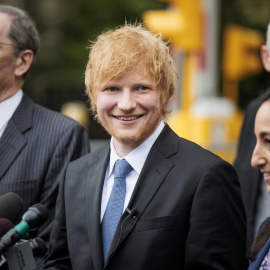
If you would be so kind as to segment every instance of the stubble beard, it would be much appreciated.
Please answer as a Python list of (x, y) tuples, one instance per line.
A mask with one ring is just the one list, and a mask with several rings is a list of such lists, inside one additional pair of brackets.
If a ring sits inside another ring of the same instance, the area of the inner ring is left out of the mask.
[[(123, 135), (118, 133), (115, 129), (116, 128), (110, 128), (112, 127), (106, 125), (102, 118), (100, 119), (97, 115), (97, 120), (110, 136), (114, 137), (118, 142), (125, 144), (135, 144), (139, 145), (152, 135), (158, 126), (162, 117), (161, 118), (161, 113), (159, 108), (156, 108), (152, 117), (152, 118), (156, 118), (154, 120), (149, 123), (152, 125), (148, 125), (148, 123), (144, 123), (136, 132), (136, 134)], [(133, 132), (131, 129), (130, 133)]]

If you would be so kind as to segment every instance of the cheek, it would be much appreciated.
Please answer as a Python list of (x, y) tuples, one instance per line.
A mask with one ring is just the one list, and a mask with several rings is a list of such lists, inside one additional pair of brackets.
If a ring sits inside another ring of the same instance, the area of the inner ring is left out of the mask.
[(152, 95), (145, 96), (140, 102), (139, 100), (139, 103), (144, 104), (145, 107), (148, 107), (148, 109), (157, 109), (161, 107), (161, 101), (160, 97), (156, 94), (152, 94)]
[(268, 163), (270, 164), (270, 153), (269, 146), (266, 151), (266, 154), (265, 154), (267, 158)]
[(9, 57), (1, 57), (0, 55), (0, 66), (2, 70), (5, 68), (9, 68), (13, 66), (14, 64), (11, 58)]
[(96, 109), (98, 113), (111, 110), (113, 107), (114, 102), (112, 97), (100, 94), (99, 94), (96, 99)]
[(154, 110), (156, 111), (160, 111), (162, 106), (162, 103), (160, 97), (156, 96), (152, 98), (149, 101), (149, 107)]

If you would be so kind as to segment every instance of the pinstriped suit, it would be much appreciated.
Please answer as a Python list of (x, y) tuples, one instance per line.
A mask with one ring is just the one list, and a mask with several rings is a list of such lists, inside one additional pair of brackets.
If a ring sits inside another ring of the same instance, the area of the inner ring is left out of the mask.
[(76, 159), (89, 152), (89, 140), (86, 132), (83, 127), (73, 120), (63, 115), (44, 108), (34, 103), (24, 93), (22, 100), (9, 122), (0, 140), (0, 196), (8, 192), (15, 192), (24, 200), (25, 210), (30, 206), (36, 203), (42, 203), (50, 210), (50, 216), (46, 223), (40, 228), (37, 234), (45, 240), (48, 241), (49, 234), (54, 216), (54, 210), (56, 198), (58, 191), (58, 185), (59, 181), (63, 176), (66, 165), (71, 161)]

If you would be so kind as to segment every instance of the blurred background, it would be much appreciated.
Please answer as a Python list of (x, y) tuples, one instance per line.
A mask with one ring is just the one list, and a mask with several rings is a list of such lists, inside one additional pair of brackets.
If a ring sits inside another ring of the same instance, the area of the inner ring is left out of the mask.
[[(178, 68), (179, 78), (176, 94), (171, 104), (173, 112), (168, 122), (179, 135), (195, 141), (231, 162), (234, 157), (237, 140), (244, 110), (247, 105), (270, 81), (270, 75), (263, 70), (260, 60), (259, 50), (261, 45), (265, 43), (265, 35), (270, 18), (270, 0), (236, 0), (232, 1), (222, 0), (172, 0), (168, 1), (146, 0), (99, 0), (95, 1), (83, 0), (0, 0), (0, 4), (7, 4), (16, 6), (26, 10), (35, 22), (41, 37), (41, 49), (24, 86), (24, 90), (35, 102), (57, 111), (72, 113), (68, 103), (73, 102), (82, 110), (88, 110), (89, 105), (84, 90), (84, 72), (88, 54), (87, 46), (104, 30), (121, 25), (125, 22), (144, 22), (151, 31), (163, 33), (165, 37), (172, 40), (172, 54)], [(90, 140), (106, 140), (110, 137), (93, 119), (90, 114), (85, 120)]]

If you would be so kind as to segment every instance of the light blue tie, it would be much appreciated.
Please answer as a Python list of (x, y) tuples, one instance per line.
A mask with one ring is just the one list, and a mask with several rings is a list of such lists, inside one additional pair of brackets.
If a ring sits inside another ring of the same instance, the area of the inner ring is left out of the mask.
[(120, 160), (117, 160), (115, 164), (114, 175), (114, 182), (111, 194), (106, 208), (102, 222), (102, 226), (103, 248), (104, 262), (105, 262), (109, 251), (114, 234), (118, 223), (122, 214), (125, 200), (126, 190), (126, 177), (132, 168), (130, 164), (124, 159)]

